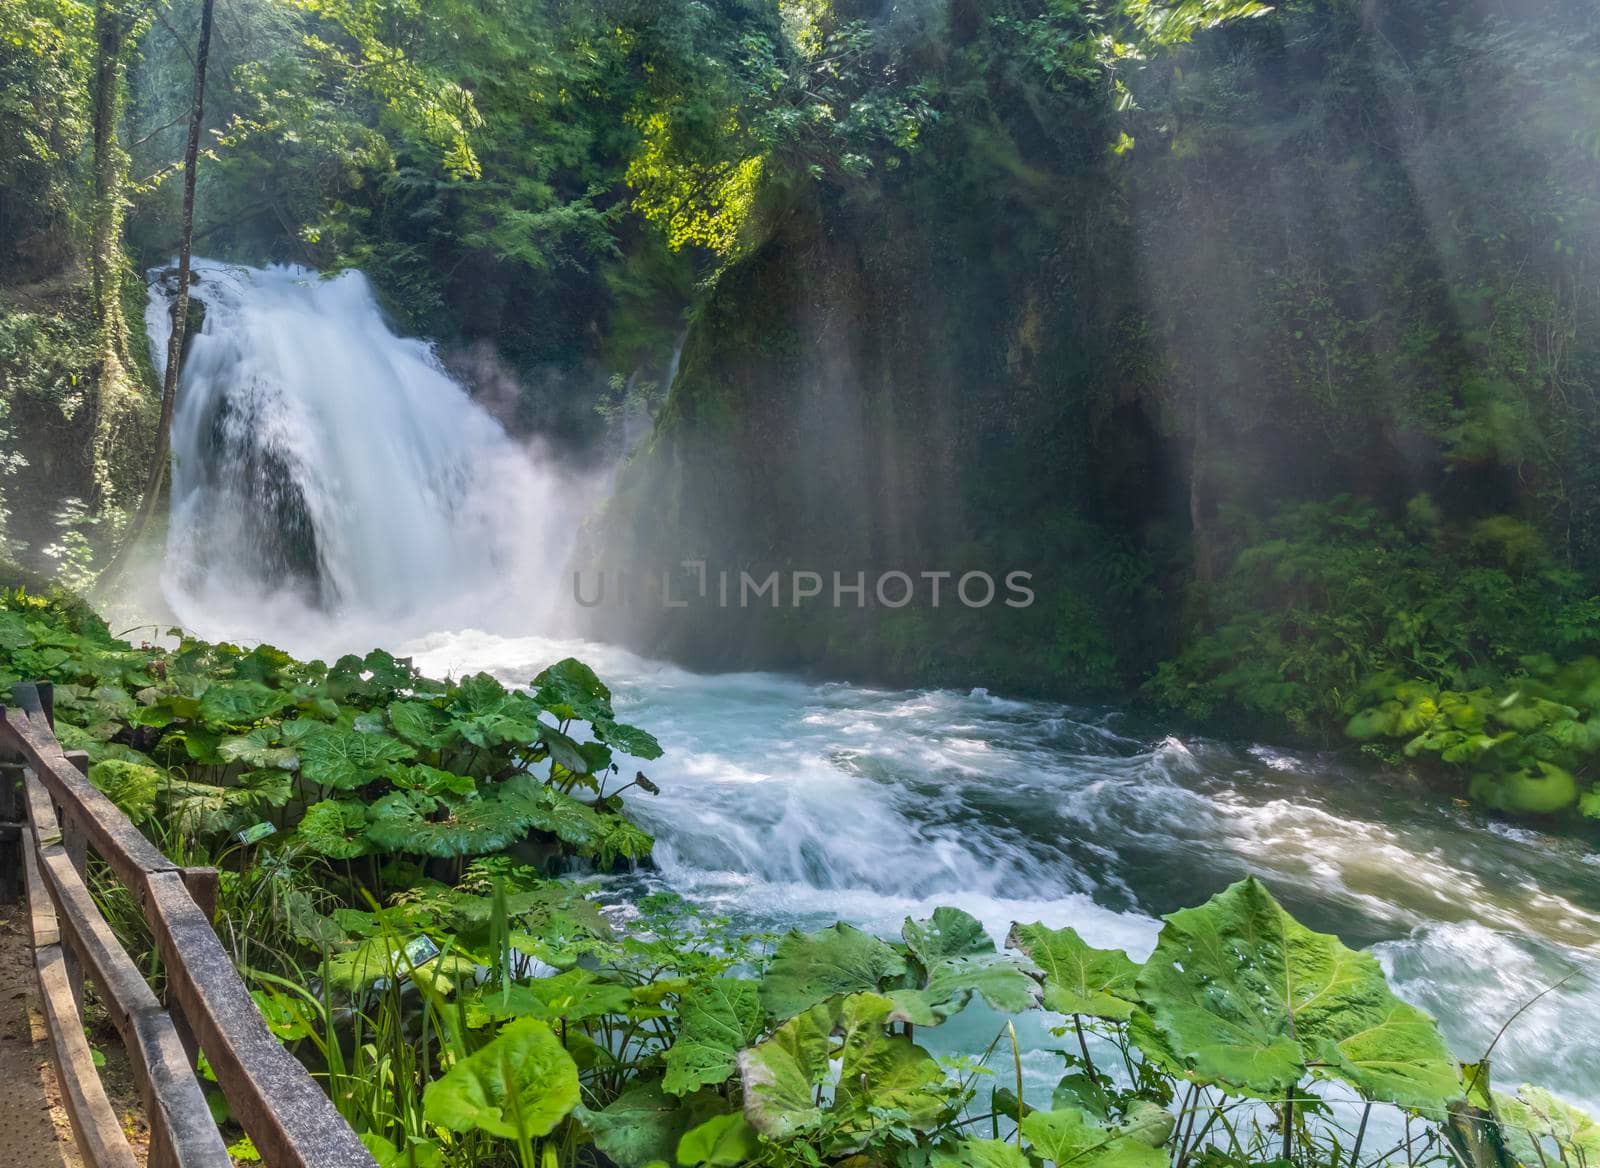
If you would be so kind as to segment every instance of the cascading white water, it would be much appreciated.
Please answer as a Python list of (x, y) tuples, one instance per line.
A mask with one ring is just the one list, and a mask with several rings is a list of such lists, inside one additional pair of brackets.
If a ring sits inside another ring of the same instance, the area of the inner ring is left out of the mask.
[[(360, 275), (324, 280), (302, 269), (250, 269), (201, 264), (206, 321), (186, 361), (178, 416), (168, 592), (183, 622), (210, 636), (269, 640), (315, 656), (379, 645), (412, 653), (431, 676), (486, 669), (516, 683), (569, 653), (589, 661), (616, 689), (620, 713), (659, 734), (667, 756), (645, 766), (663, 792), (631, 806), (658, 835), (656, 881), (758, 927), (814, 926), (839, 916), (890, 934), (902, 918), (947, 902), (974, 912), (998, 939), (1013, 918), (1076, 926), (1090, 942), (1146, 952), (1165, 913), (1254, 870), (1311, 926), (1375, 947), (1402, 994), (1434, 1011), (1459, 1054), (1476, 1059), (1518, 1008), (1570, 972), (1578, 976), (1522, 1014), (1495, 1047), (1500, 1085), (1526, 1077), (1600, 1107), (1600, 864), (1576, 842), (1482, 819), (1396, 777), (1312, 756), (1172, 740), (1108, 713), (944, 691), (886, 691), (755, 674), (703, 677), (606, 646), (550, 640), (549, 610), (525, 599), (551, 594), (583, 487), (566, 484), (515, 445), (436, 364), (425, 344), (392, 335)], [(1031, 1091), (1047, 1096), (1059, 1069), (1043, 1020), (1025, 1021)], [(948, 1049), (982, 1047), (996, 1022), (977, 1007), (931, 1035)], [(154, 292), (148, 322), (160, 353), (168, 326), (165, 295)]]
[[(179, 618), (199, 630), (281, 636), (285, 621), (334, 620), (351, 636), (491, 622), (507, 610), (552, 599), (572, 526), (571, 492), (527, 456), (442, 368), (426, 343), (391, 332), (364, 276), (352, 271), (329, 279), (300, 267), (253, 268), (199, 260), (192, 294), (205, 306), (204, 324), (187, 352), (173, 430), (172, 503), (165, 590)], [(155, 352), (164, 354), (171, 326), (167, 290), (154, 283), (147, 318)]]

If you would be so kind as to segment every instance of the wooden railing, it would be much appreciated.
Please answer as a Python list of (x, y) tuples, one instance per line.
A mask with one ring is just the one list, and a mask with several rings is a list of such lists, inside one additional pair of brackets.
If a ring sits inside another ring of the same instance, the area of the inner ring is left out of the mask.
[[(150, 1124), (149, 1168), (228, 1168), (232, 1164), (195, 1071), (197, 1052), (203, 1052), (233, 1115), (269, 1168), (374, 1168), (374, 1160), (303, 1066), (272, 1036), (212, 926), (218, 878), (216, 869), (175, 866), (86, 776), (87, 755), (64, 751), (53, 732), (52, 689), (42, 684), (15, 686), (15, 708), (5, 709), (0, 734), (0, 775), (0, 846), (18, 853), (31, 916), (35, 959), (50, 1047), (72, 1129), (88, 1168), (136, 1168), (137, 1161), (93, 1064), (82, 1021), (84, 977), (88, 977), (126, 1048)], [(151, 931), (165, 974), (165, 1002), (159, 1001), (95, 904), (87, 883), (89, 855), (102, 859), (114, 878), (132, 892)], [(13, 894), (9, 876), (19, 865), (0, 854), (0, 897)]]

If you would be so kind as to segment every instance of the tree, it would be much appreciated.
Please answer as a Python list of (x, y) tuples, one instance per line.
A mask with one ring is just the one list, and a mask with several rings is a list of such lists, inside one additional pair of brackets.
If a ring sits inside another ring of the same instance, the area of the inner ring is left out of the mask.
[(214, 0), (203, 0), (195, 60), (194, 80), (184, 163), (184, 188), (174, 320), (166, 357), (156, 449), (138, 511), (100, 580), (102, 587), (116, 580), (154, 512), (165, 479), (170, 449), (171, 427), (188, 316), (197, 167), (204, 112), (205, 85), (214, 11)]

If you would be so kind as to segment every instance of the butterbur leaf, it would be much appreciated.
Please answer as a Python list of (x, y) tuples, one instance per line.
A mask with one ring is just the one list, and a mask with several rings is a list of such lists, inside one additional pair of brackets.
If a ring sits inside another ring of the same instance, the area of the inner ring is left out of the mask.
[(932, 1161), (936, 1168), (1030, 1168), (1028, 1159), (1018, 1148), (1008, 1141), (997, 1139), (985, 1139), (973, 1137), (962, 1140), (952, 1148), (942, 1148), (935, 1152)]
[(734, 1168), (753, 1159), (760, 1150), (759, 1134), (741, 1112), (715, 1116), (685, 1132), (677, 1146), (676, 1157), (677, 1163), (693, 1167), (703, 1165), (707, 1168)]
[(289, 772), (276, 769), (258, 769), (242, 773), (237, 780), (237, 787), (241, 795), (257, 803), (281, 808), (285, 806), (293, 794), (293, 779)]
[(197, 834), (232, 833), (242, 826), (241, 820), (253, 801), (250, 791), (235, 787), (223, 787), (181, 779), (167, 779), (163, 785), (163, 792), (173, 821), (184, 833)]
[(163, 774), (153, 767), (127, 761), (109, 760), (94, 762), (89, 769), (88, 776), (90, 782), (107, 796), (134, 823), (144, 822), (154, 815), (157, 798), (163, 783)]
[(1259, 882), (1250, 877), (1214, 897), (1204, 905), (1168, 915), (1155, 951), (1137, 978), (1138, 996), (1163, 1038), (1200, 1075), (1260, 1097), (1276, 1098), (1303, 1079), (1311, 1062), (1321, 1073), (1346, 1080), (1371, 1099), (1437, 1112), (1461, 1092), (1456, 1064), (1429, 1016), (1392, 995), (1374, 957), (1345, 948), (1336, 937), (1312, 932), (1285, 912)]
[(491, 1042), (451, 1067), (445, 1075), (429, 1083), (424, 1093), (424, 1111), (427, 1121), (459, 1133), (477, 1130), (505, 1139), (544, 1137), (579, 1104), (578, 1067), (548, 1026), (535, 1019), (523, 1018), (508, 1023)]
[(366, 837), (368, 809), (360, 803), (327, 800), (314, 804), (306, 809), (296, 829), (299, 837), (312, 852), (334, 859), (351, 859), (367, 854), (370, 849)]
[(902, 978), (907, 971), (904, 957), (887, 944), (845, 923), (810, 934), (791, 931), (779, 941), (760, 989), (762, 1002), (769, 1015), (779, 1019), (794, 1017), (815, 1004), (843, 994), (878, 990), (885, 980)]
[(1075, 1109), (1031, 1112), (1022, 1119), (1022, 1133), (1035, 1153), (1045, 1160), (1058, 1165), (1070, 1164), (1084, 1168), (1164, 1168), (1170, 1158), (1162, 1146), (1173, 1129), (1172, 1117), (1159, 1107), (1133, 1114), (1131, 1123), (1116, 1127), (1103, 1126), (1085, 1112)]
[(517, 806), (526, 815), (529, 827), (554, 835), (563, 842), (582, 849), (601, 840), (606, 832), (606, 823), (594, 809), (569, 795), (537, 783), (524, 776), (504, 783), (500, 790), (500, 797)]
[(1103, 1121), (1111, 1110), (1112, 1100), (1101, 1080), (1079, 1070), (1063, 1076), (1052, 1092), (1050, 1110), (1076, 1109), (1086, 1112), (1097, 1121)]
[(392, 781), (399, 787), (438, 797), (452, 796), (463, 797), (474, 795), (477, 790), (477, 782), (471, 775), (463, 775), (422, 764), (396, 767), (392, 774)]
[(1022, 952), (1044, 973), (1044, 1008), (1060, 1013), (1124, 1021), (1132, 1015), (1138, 966), (1121, 951), (1096, 949), (1086, 944), (1073, 928), (1055, 930), (1038, 923), (1013, 925), (1006, 944)]
[(842, 1034), (840, 1078), (835, 1091), (834, 1112), (852, 1129), (866, 1134), (875, 1126), (874, 1111), (895, 1110), (905, 1125), (921, 1131), (934, 1127), (949, 1104), (941, 1090), (945, 1074), (929, 1053), (902, 1034), (888, 1035), (884, 1028), (894, 1005), (888, 998), (864, 992), (841, 1000), (837, 1013), (836, 1029)]
[(596, 737), (626, 754), (636, 758), (648, 761), (660, 758), (663, 752), (657, 740), (650, 734), (640, 728), (606, 719), (592, 723)]
[(414, 745), (436, 749), (447, 744), (455, 735), (449, 714), (425, 702), (407, 700), (392, 702), (388, 708), (389, 723), (399, 737)]
[(302, 741), (298, 750), (302, 774), (308, 780), (321, 786), (341, 790), (354, 790), (389, 775), (394, 765), (414, 757), (414, 749), (398, 739), (384, 734), (364, 733), (333, 727), (322, 727)]
[(851, 1150), (876, 1123), (874, 1113), (892, 1109), (909, 1128), (926, 1129), (936, 1124), (949, 1105), (942, 1089), (945, 1075), (935, 1060), (904, 1035), (888, 1035), (884, 1029), (894, 1006), (889, 998), (868, 992), (825, 1001), (785, 1023), (767, 1040), (740, 1053), (738, 1061), (743, 1088), (746, 1119), (764, 1136), (781, 1142), (817, 1128), (826, 1116), (816, 1102), (815, 1087), (828, 1077), (830, 1058), (842, 1062), (832, 1110), (835, 1121), (835, 1151)]
[(745, 1117), (763, 1135), (780, 1143), (820, 1126), (825, 1116), (816, 1100), (815, 1089), (828, 1076), (831, 1038), (837, 1017), (837, 1002), (814, 1006), (783, 1024), (764, 1042), (740, 1052), (737, 1061), (742, 1080)]
[(907, 918), (902, 926), (902, 938), (910, 951), (927, 969), (945, 958), (994, 953), (996, 948), (977, 918), (957, 908), (941, 906), (936, 908), (929, 919), (918, 921)]
[(933, 967), (919, 988), (890, 989), (887, 994), (896, 1005), (890, 1020), (922, 1026), (937, 1025), (965, 1008), (975, 992), (995, 1009), (1005, 1013), (1018, 1013), (1037, 1006), (1040, 999), (1040, 985), (1012, 960), (999, 954), (944, 958)]
[(597, 719), (608, 720), (612, 718), (611, 693), (589, 667), (576, 659), (568, 657), (545, 669), (534, 680), (534, 701), (561, 721), (574, 719), (594, 723)]
[(1523, 1166), (1564, 1165), (1571, 1168), (1600, 1166), (1600, 1124), (1580, 1109), (1545, 1090), (1524, 1084), (1514, 1096), (1493, 1092), (1494, 1115), (1504, 1136), (1507, 1148)]
[(457, 687), (451, 706), (460, 716), (471, 717), (498, 710), (508, 693), (504, 685), (487, 673), (480, 672), (462, 679)]
[(461, 799), (440, 799), (423, 793), (402, 791), (389, 794), (372, 805), (366, 838), (380, 849), (414, 853), (440, 858), (480, 855), (500, 851), (525, 836), (534, 816), (520, 800), (507, 800), (494, 795)]
[(31, 643), (32, 637), (21, 615), (11, 611), (0, 611), (0, 649), (13, 650), (25, 648)]
[(577, 774), (585, 774), (589, 772), (589, 763), (578, 743), (572, 738), (553, 727), (541, 722), (537, 728), (537, 734), (552, 760), (568, 771)]
[(630, 1087), (599, 1112), (580, 1105), (574, 1113), (593, 1138), (596, 1146), (609, 1160), (623, 1168), (642, 1168), (655, 1161), (673, 1162), (688, 1121), (690, 1111), (682, 1101), (664, 1093), (658, 1081), (649, 1080)]
[(577, 1023), (611, 1014), (625, 1013), (633, 1000), (629, 987), (599, 980), (587, 970), (575, 969), (554, 976), (503, 987), (491, 984), (482, 987), (469, 1007), (469, 1023), (475, 1026), (490, 1020), (517, 1017), (533, 1017), (547, 1022), (560, 1021)]
[(1005, 1013), (1018, 1013), (1039, 1006), (1041, 992), (1039, 983), (1007, 956), (993, 952), (991, 954), (946, 958), (930, 969), (924, 992), (934, 1000), (956, 1001), (975, 992), (994, 1008)]
[(244, 735), (221, 739), (217, 746), (218, 755), (229, 762), (238, 761), (254, 768), (270, 768), (293, 769), (298, 761), (296, 753), (292, 748), (282, 747), (275, 744), (275, 730), (270, 727), (258, 727)]
[(217, 682), (208, 687), (200, 699), (198, 715), (207, 724), (235, 726), (252, 724), (277, 712), (291, 703), (287, 694), (253, 681)]
[(761, 1032), (763, 1015), (756, 982), (735, 978), (718, 978), (692, 986), (682, 995), (679, 1007), (680, 1026), (675, 1043), (665, 1054), (666, 1072), (662, 1087), (675, 1095), (685, 1095), (702, 1086), (721, 1084), (736, 1068), (738, 1051), (755, 1041)]

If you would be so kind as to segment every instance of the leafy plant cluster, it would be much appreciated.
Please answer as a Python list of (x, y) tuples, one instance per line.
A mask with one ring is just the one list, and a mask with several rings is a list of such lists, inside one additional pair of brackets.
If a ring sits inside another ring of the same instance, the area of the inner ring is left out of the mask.
[[(647, 760), (661, 754), (653, 737), (614, 718), (609, 691), (584, 664), (568, 658), (542, 672), (528, 691), (510, 690), (485, 673), (446, 683), (424, 678), (408, 663), (379, 650), (333, 663), (301, 662), (265, 644), (249, 650), (185, 638), (175, 650), (130, 646), (82, 615), (69, 622), (54, 601), (11, 593), (0, 610), (0, 685), (41, 679), (53, 682), (60, 740), (90, 754), (90, 777), (137, 821), (170, 820), (195, 839), (218, 840), (245, 829), (287, 831), (309, 853), (333, 861), (365, 860), (376, 881), (380, 857), (454, 862), (503, 850), (530, 838), (543, 841), (548, 862), (575, 855), (604, 865), (648, 856), (651, 838), (621, 815), (618, 793), (604, 790), (616, 749)], [(582, 722), (593, 736), (583, 742), (568, 732)]]
[(1592, 651), (1600, 636), (1600, 600), (1585, 577), (1556, 563), (1534, 526), (1505, 515), (1463, 524), (1446, 523), (1428, 496), (1418, 496), (1398, 519), (1351, 497), (1287, 508), (1248, 531), (1224, 576), (1204, 597), (1211, 627), (1156, 673), (1148, 692), (1162, 704), (1202, 719), (1237, 712), (1260, 726), (1286, 721), (1303, 734), (1347, 733), (1356, 740), (1398, 739), (1407, 758), (1436, 760), (1469, 771), (1473, 797), (1509, 811), (1550, 812), (1573, 806), (1588, 757), (1600, 743), (1588, 729), (1599, 693)]
[[(335, 914), (366, 939), (321, 968), (321, 983), (261, 975), (257, 998), (275, 1031), (326, 1077), (333, 1095), (382, 1165), (611, 1163), (622, 1167), (849, 1164), (1147, 1168), (1186, 1164), (1311, 1163), (1472, 1163), (1467, 1141), (1512, 1148), (1493, 1164), (1581, 1164), (1594, 1156), (1596, 1133), (1583, 1113), (1532, 1087), (1510, 1097), (1488, 1092), (1486, 1063), (1460, 1070), (1428, 1017), (1392, 996), (1374, 959), (1300, 926), (1252, 879), (1170, 918), (1148, 962), (1088, 946), (1073, 930), (1018, 924), (1001, 953), (974, 918), (952, 907), (906, 923), (897, 943), (843, 925), (767, 940), (737, 935), (657, 895), (620, 930), (573, 886), (539, 881), (524, 869), (479, 860), (464, 883), (489, 895), (416, 890), (383, 909)], [(1047, 1101), (1029, 1096), (1010, 1024), (980, 1056), (935, 1058), (915, 1037), (980, 1000), (1005, 1014), (1040, 1007), (1062, 1016), (1061, 1078)], [(1371, 1109), (1389, 1103), (1422, 1123), (1395, 1148), (1362, 1148)], [(1335, 1080), (1359, 1093), (1360, 1128), (1354, 1135), (1313, 1083)], [(1016, 1082), (996, 1090), (993, 1056), (1009, 1033)], [(428, 936), (441, 952), (415, 951), (411, 936)]]

